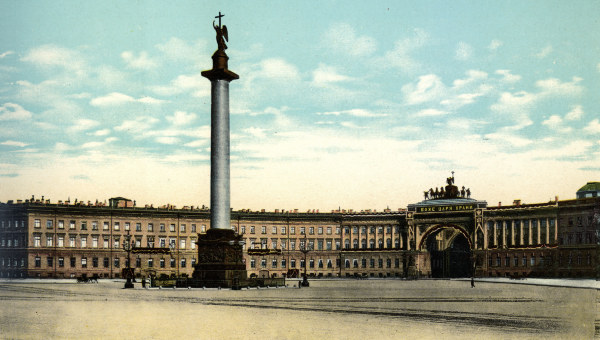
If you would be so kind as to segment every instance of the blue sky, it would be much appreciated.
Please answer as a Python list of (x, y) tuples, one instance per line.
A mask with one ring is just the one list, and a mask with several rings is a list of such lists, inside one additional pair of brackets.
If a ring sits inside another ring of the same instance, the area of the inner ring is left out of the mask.
[(209, 205), (210, 82), (199, 74), (212, 66), (210, 57), (216, 48), (212, 19), (221, 11), (229, 31), (229, 67), (241, 77), (230, 85), (232, 152), (232, 207), (258, 209), (396, 209), (421, 200), (424, 190), (445, 184), (445, 179), (455, 170), (456, 184), (470, 188), (475, 198), (507, 204), (518, 198), (530, 203), (573, 198), (577, 189), (588, 181), (600, 181), (600, 38), (600, 3), (593, 1), (431, 1), (425, 2), (299, 1), (295, 2), (231, 1), (218, 5), (211, 1), (111, 1), (95, 2), (54, 1), (1, 1), (0, 10), (0, 201), (44, 195), (53, 200), (102, 200), (121, 195), (143, 204)]

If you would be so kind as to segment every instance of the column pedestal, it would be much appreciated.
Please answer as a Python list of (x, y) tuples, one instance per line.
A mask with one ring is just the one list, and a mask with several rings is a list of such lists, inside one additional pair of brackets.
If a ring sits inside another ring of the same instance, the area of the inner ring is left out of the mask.
[(235, 234), (234, 230), (220, 229), (209, 229), (205, 235), (200, 235), (197, 243), (198, 247), (198, 263), (195, 267), (191, 282), (193, 286), (198, 287), (225, 288), (240, 289), (241, 285), (247, 281), (247, 276), (246, 267), (243, 261), (242, 237)]

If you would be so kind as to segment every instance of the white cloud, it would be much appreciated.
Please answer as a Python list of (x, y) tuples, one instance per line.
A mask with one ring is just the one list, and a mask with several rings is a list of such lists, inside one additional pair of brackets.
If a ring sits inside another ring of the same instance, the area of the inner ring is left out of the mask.
[(179, 143), (179, 138), (170, 136), (162, 136), (160, 137), (156, 137), (156, 139), (155, 139), (158, 143), (172, 145)]
[(24, 61), (29, 62), (41, 67), (62, 67), (66, 69), (73, 70), (82, 71), (84, 66), (82, 59), (76, 51), (52, 45), (44, 45), (32, 49), (21, 59)]
[(109, 134), (110, 134), (110, 130), (108, 129), (103, 129), (101, 130), (96, 131), (92, 134), (95, 136), (105, 136)]
[(470, 59), (473, 53), (473, 47), (468, 44), (464, 42), (459, 42), (456, 48), (455, 57), (458, 60), (462, 60), (462, 61)]
[(553, 51), (553, 47), (550, 45), (548, 45), (545, 47), (535, 55), (537, 57), (541, 59), (546, 57), (547, 56)]
[(266, 137), (266, 133), (264, 133), (268, 130), (262, 128), (255, 127), (251, 127), (244, 129), (244, 133), (245, 132), (250, 135), (257, 138), (261, 138), (261, 139)]
[(26, 110), (18, 104), (12, 103), (4, 103), (0, 108), (0, 121), (17, 120), (24, 120), (28, 119), (32, 117), (32, 113)]
[(570, 120), (572, 121), (581, 119), (584, 113), (581, 105), (577, 105), (573, 107), (573, 109), (566, 114), (565, 119)]
[(444, 94), (446, 90), (444, 85), (439, 77), (433, 74), (421, 76), (416, 84), (412, 83), (407, 84), (402, 87), (402, 91), (404, 95), (406, 103), (410, 105), (420, 104), (426, 102), (432, 101), (441, 98)]
[(110, 106), (115, 106), (122, 105), (128, 103), (137, 102), (145, 104), (161, 104), (166, 101), (146, 96), (139, 99), (136, 99), (128, 95), (121, 93), (113, 92), (108, 95), (94, 98), (90, 101), (90, 105), (95, 106), (101, 107)]
[(503, 42), (499, 40), (495, 39), (491, 41), (488, 47), (491, 51), (495, 51), (503, 45)]
[(571, 127), (564, 126), (564, 124), (563, 120), (560, 116), (556, 115), (551, 115), (548, 119), (543, 121), (542, 124), (547, 126), (552, 129), (562, 133), (566, 133), (572, 131)]
[(339, 53), (354, 56), (368, 56), (375, 52), (376, 48), (376, 40), (366, 35), (359, 36), (351, 25), (344, 23), (338, 23), (331, 26), (328, 31), (324, 35), (322, 41), (322, 45)]
[(81, 148), (86, 149), (95, 149), (103, 147), (110, 143), (115, 141), (118, 140), (118, 139), (114, 137), (109, 137), (111, 138), (108, 138), (103, 141), (97, 141), (84, 143), (81, 147)]
[(331, 115), (335, 116), (346, 115), (357, 117), (384, 117), (389, 115), (387, 114), (377, 113), (373, 112), (363, 109), (349, 109), (351, 110), (334, 111), (319, 113), (316, 114), (321, 115)]
[(200, 139), (184, 144), (184, 146), (195, 148), (199, 148), (204, 146), (208, 143), (208, 139)]
[(332, 83), (344, 81), (351, 79), (350, 77), (339, 74), (335, 68), (335, 67), (330, 66), (320, 63), (317, 69), (313, 71), (313, 83), (318, 86), (323, 86)]
[(73, 132), (88, 130), (95, 127), (100, 124), (99, 123), (99, 122), (94, 120), (88, 119), (78, 119), (73, 126), (69, 127), (69, 130)]
[(17, 141), (7, 140), (8, 141), (1, 142), (0, 145), (13, 146), (20, 147), (24, 147), (29, 145), (29, 144)]
[(420, 29), (414, 29), (414, 36), (400, 40), (395, 42), (393, 49), (385, 53), (383, 57), (376, 63), (379, 65), (392, 67), (396, 67), (407, 73), (411, 73), (420, 68), (421, 64), (415, 59), (411, 55), (412, 52), (421, 47), (428, 41), (429, 35), (424, 31)]
[(155, 118), (151, 117), (138, 117), (134, 120), (130, 120), (124, 121), (121, 125), (114, 128), (117, 131), (124, 131), (132, 133), (137, 133), (144, 132), (148, 130), (156, 124), (159, 120)]
[(425, 117), (440, 116), (449, 114), (449, 112), (447, 111), (436, 109), (430, 108), (428, 109), (424, 109), (419, 111), (414, 115), (417, 117)]
[(155, 61), (148, 57), (148, 53), (145, 51), (140, 52), (140, 54), (136, 57), (133, 52), (129, 51), (125, 51), (120, 54), (122, 58), (130, 68), (147, 70), (155, 68), (158, 65)]
[(152, 87), (153, 91), (158, 94), (167, 96), (174, 95), (186, 92), (191, 92), (194, 97), (205, 97), (210, 95), (210, 82), (199, 74), (195, 74), (193, 75), (180, 75), (171, 81), (169, 85), (165, 86), (156, 86)]
[(0, 54), (0, 59), (2, 59), (8, 56), (9, 55), (14, 54), (14, 51), (7, 51)]
[(599, 119), (595, 119), (591, 121), (590, 122), (584, 129), (585, 132), (591, 134), (600, 134), (600, 121)]
[(496, 70), (495, 73), (503, 76), (502, 81), (508, 83), (515, 83), (521, 80), (521, 76), (519, 75), (517, 75), (511, 74), (510, 70)]
[(167, 116), (166, 119), (172, 123), (174, 125), (179, 126), (188, 124), (192, 122), (196, 118), (196, 114), (194, 113), (188, 113), (184, 111), (177, 111), (172, 115), (174, 116)]
[(552, 78), (537, 81), (536, 86), (542, 89), (544, 95), (578, 95), (583, 92), (583, 87), (579, 84), (583, 78), (573, 77), (571, 82), (562, 82), (558, 79)]
[(529, 113), (534, 106), (536, 99), (536, 95), (523, 91), (515, 93), (503, 92), (497, 102), (491, 105), (492, 111), (506, 116), (514, 120), (518, 124), (514, 129), (519, 129), (532, 124), (532, 122), (529, 117)]
[(521, 137), (507, 131), (498, 131), (498, 132), (487, 134), (486, 133), (485, 138), (502, 143), (506, 142), (514, 146), (518, 147), (522, 147), (527, 146), (533, 143), (533, 141), (529, 139)]
[(259, 75), (266, 78), (283, 79), (299, 79), (299, 72), (295, 66), (282, 59), (276, 58), (272, 58), (264, 60), (260, 63), (260, 68)]

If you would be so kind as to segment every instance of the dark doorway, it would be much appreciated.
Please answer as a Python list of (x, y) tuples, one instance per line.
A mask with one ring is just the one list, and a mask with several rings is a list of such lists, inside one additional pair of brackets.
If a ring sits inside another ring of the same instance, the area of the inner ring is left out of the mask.
[(432, 277), (437, 278), (448, 278), (469, 277), (472, 275), (471, 268), (471, 250), (467, 239), (462, 234), (458, 234), (449, 246), (443, 249), (440, 243), (444, 243), (436, 240), (437, 232), (428, 238), (427, 243), (427, 249), (430, 253), (431, 271)]

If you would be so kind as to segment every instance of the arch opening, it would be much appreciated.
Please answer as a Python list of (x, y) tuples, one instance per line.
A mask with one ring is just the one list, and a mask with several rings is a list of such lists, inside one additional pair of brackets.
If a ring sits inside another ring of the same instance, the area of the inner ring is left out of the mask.
[(449, 278), (470, 277), (472, 274), (472, 253), (469, 241), (461, 232), (453, 228), (443, 228), (429, 235), (426, 241), (426, 248), (429, 254), (431, 269), (431, 277), (436, 278)]

